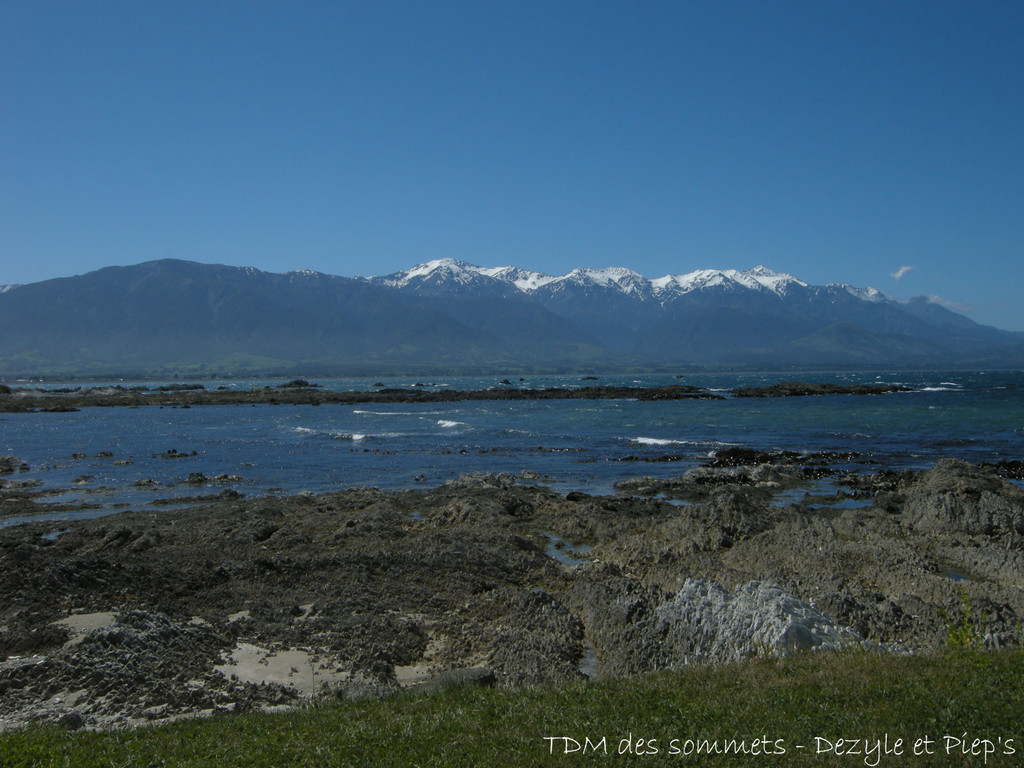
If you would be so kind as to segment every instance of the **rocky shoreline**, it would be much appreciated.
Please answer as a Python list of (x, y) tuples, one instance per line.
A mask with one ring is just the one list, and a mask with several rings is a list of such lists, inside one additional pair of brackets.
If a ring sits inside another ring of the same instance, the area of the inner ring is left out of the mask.
[[(427, 403), (475, 401), (618, 399), (654, 400), (723, 400), (723, 395), (703, 388), (680, 384), (653, 387), (589, 385), (577, 387), (521, 388), (506, 379), (489, 388), (480, 390), (419, 389), (379, 387), (365, 391), (329, 391), (300, 379), (274, 387), (263, 386), (242, 390), (222, 388), (207, 390), (203, 385), (173, 385), (154, 388), (117, 386), (86, 388), (14, 388), (4, 385), (0, 391), (0, 412), (64, 412), (89, 407), (136, 407), (145, 406), (188, 407), (206, 405), (348, 405), (374, 403)], [(728, 390), (733, 397), (778, 397), (826, 395), (874, 395), (911, 390), (903, 385), (862, 385), (808, 384), (800, 382), (786, 382), (764, 387), (747, 387)]]
[[(843, 473), (829, 467), (830, 457), (760, 454), (736, 448), (667, 483), (634, 479), (612, 496), (565, 495), (510, 475), (467, 475), (435, 488), (387, 492), (370, 487), (284, 498), (227, 499), (182, 510), (129, 511), (76, 523), (33, 522), (0, 529), (0, 723), (5, 728), (41, 720), (89, 728), (118, 727), (213, 712), (293, 706), (312, 696), (377, 696), (404, 686), (468, 683), (522, 686), (589, 676), (631, 675), (758, 654), (860, 645), (891, 651), (915, 651), (943, 644), (953, 624), (988, 646), (1018, 645), (1024, 609), (1024, 492), (995, 471), (948, 458), (924, 472)], [(3, 466), (12, 473), (20, 463), (10, 457)]]

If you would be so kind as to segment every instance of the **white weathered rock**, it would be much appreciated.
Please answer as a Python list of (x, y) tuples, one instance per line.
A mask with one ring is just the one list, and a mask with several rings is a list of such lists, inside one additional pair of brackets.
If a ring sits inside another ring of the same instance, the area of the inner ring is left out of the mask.
[(725, 661), (758, 655), (788, 656), (797, 651), (813, 649), (836, 649), (862, 643), (862, 637), (852, 629), (841, 627), (808, 603), (800, 600), (776, 585), (753, 581), (730, 593), (716, 583), (689, 578), (675, 597), (657, 608), (653, 618), (657, 633), (664, 637), (665, 650), (671, 650), (676, 662)]

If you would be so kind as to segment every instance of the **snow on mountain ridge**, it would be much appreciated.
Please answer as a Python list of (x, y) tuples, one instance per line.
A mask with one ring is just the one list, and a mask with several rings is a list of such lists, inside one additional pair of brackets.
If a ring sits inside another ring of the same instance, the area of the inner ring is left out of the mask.
[(407, 279), (424, 276), (428, 275), (441, 270), (456, 273), (468, 270), (472, 270), (479, 269), (470, 264), (449, 258), (432, 260), (414, 267), (405, 273)]
[(584, 284), (594, 284), (604, 287), (614, 286), (626, 293), (634, 293), (640, 295), (650, 291), (650, 280), (636, 272), (627, 268), (617, 267), (610, 267), (601, 269), (585, 268), (578, 268), (555, 280), (564, 280)]
[(305, 269), (295, 270), (284, 273), (291, 280), (304, 280), (321, 279), (327, 277), (325, 274), (317, 271)]
[(766, 290), (783, 296), (791, 284), (808, 288), (808, 284), (786, 273), (778, 273), (760, 265), (753, 269), (745, 271), (730, 269), (725, 270), (703, 269), (680, 275), (669, 275), (650, 281), (657, 295), (688, 293), (692, 291), (731, 283), (753, 290)]
[(750, 279), (759, 285), (775, 293), (784, 293), (791, 283), (807, 288), (808, 284), (788, 274), (775, 272), (759, 264), (758, 266), (744, 273), (738, 273), (737, 277)]
[(860, 288), (844, 283), (832, 283), (827, 287), (832, 287), (844, 290), (855, 297), (862, 300), (877, 303), (892, 301), (897, 301), (886, 294), (872, 287)]
[(513, 285), (519, 290), (525, 293), (531, 293), (541, 287), (559, 279), (542, 273), (511, 266), (481, 269), (479, 273)]
[(519, 291), (529, 294), (543, 289), (552, 290), (564, 289), (567, 285), (593, 286), (615, 290), (643, 299), (653, 297), (661, 301), (695, 290), (723, 285), (732, 285), (752, 290), (764, 290), (783, 296), (791, 285), (808, 288), (808, 284), (788, 274), (775, 272), (761, 265), (747, 271), (707, 269), (650, 279), (630, 269), (621, 267), (596, 268), (576, 268), (563, 275), (555, 276), (511, 266), (484, 268), (451, 258), (441, 258), (418, 264), (410, 269), (385, 276), (366, 278), (369, 280), (401, 288), (428, 280), (435, 284), (448, 280), (455, 284), (468, 285), (484, 277), (513, 286)]
[(400, 288), (406, 287), (414, 283), (429, 280), (436, 282), (447, 278), (458, 284), (468, 284), (481, 277), (490, 277), (487, 270), (465, 262), (450, 258), (443, 258), (428, 261), (417, 265), (408, 270), (397, 272), (390, 275), (369, 277), (368, 280)]

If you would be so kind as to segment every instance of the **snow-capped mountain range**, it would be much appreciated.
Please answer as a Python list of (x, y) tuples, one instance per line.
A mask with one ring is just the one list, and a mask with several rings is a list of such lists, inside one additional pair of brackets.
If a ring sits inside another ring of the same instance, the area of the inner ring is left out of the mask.
[(550, 313), (558, 322), (583, 331), (581, 338), (647, 360), (684, 360), (691, 363), (755, 365), (847, 365), (858, 359), (868, 365), (887, 360), (910, 364), (910, 360), (938, 359), (961, 347), (978, 349), (1024, 337), (984, 328), (924, 297), (901, 301), (872, 288), (859, 288), (840, 282), (817, 287), (789, 274), (777, 272), (761, 265), (748, 270), (702, 269), (650, 279), (628, 268), (578, 268), (558, 277), (512, 266), (481, 267), (454, 259), (437, 259), (391, 275), (363, 278), (369, 283), (438, 302), (457, 319), (499, 330), (518, 327), (514, 319), (482, 321), (473, 302), (483, 297), (502, 300), (488, 304), (488, 317), (499, 318), (522, 304)]
[[(489, 281), (513, 287), (524, 294), (553, 293), (570, 288), (609, 288), (642, 300), (653, 300), (663, 304), (693, 291), (718, 287), (728, 290), (744, 289), (769, 292), (784, 297), (791, 287), (808, 288), (809, 284), (789, 274), (775, 272), (763, 266), (744, 271), (732, 269), (700, 269), (685, 274), (671, 275), (650, 279), (628, 268), (612, 267), (602, 269), (578, 268), (558, 277), (510, 266), (484, 268), (454, 259), (446, 258), (429, 261), (407, 270), (384, 276), (365, 278), (372, 282), (401, 289), (427, 291), (441, 287), (464, 288), (479, 286)], [(837, 283), (832, 284), (860, 298), (871, 300), (894, 300), (873, 289), (858, 289), (845, 284)]]
[(511, 266), (482, 267), (443, 258), (386, 276), (340, 277), (305, 270), (278, 274), (253, 269), (170, 260), (103, 269), (83, 275), (11, 287), (0, 291), (0, 327), (17, 330), (0, 335), (0, 378), (42, 374), (158, 375), (181, 369), (192, 374), (381, 375), (388, 372), (481, 372), (810, 367), (817, 368), (1024, 367), (1024, 335), (982, 326), (926, 298), (898, 300), (875, 290), (835, 283), (819, 287), (762, 266), (747, 270), (705, 269), (651, 279), (625, 268), (575, 269), (558, 277)]

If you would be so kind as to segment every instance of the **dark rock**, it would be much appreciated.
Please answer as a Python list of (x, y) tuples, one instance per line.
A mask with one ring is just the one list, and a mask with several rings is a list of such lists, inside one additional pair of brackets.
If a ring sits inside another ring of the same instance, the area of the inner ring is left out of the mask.
[(12, 474), (18, 466), (23, 463), (16, 457), (12, 455), (6, 455), (4, 456), (0, 456), (0, 475)]
[(306, 380), (302, 379), (295, 379), (279, 386), (280, 389), (307, 389), (320, 387), (320, 385), (312, 384)]
[(55, 723), (60, 727), (69, 730), (78, 730), (84, 727), (85, 723), (84, 717), (78, 711), (68, 711), (60, 716)]
[(1002, 460), (993, 464), (983, 464), (982, 467), (992, 467), (1002, 478), (1015, 479), (1020, 480), (1024, 479), (1024, 461), (1018, 460)]
[(457, 687), (474, 686), (491, 687), (497, 680), (493, 671), (485, 667), (471, 667), (451, 670), (447, 672), (419, 683), (417, 687), (426, 690), (445, 689)]
[(813, 384), (802, 382), (782, 382), (767, 386), (735, 388), (729, 391), (734, 397), (784, 397), (834, 395), (874, 395), (912, 391), (910, 387), (899, 385), (849, 385), (827, 384)]
[(580, 676), (579, 663), (583, 655), (583, 627), (579, 620), (562, 604), (551, 595), (541, 590), (534, 590), (511, 608), (495, 641), (489, 664), (497, 678), (505, 684), (514, 686), (543, 684)]
[(993, 469), (976, 467), (957, 459), (943, 459), (906, 489), (903, 515), (905, 524), (913, 529), (926, 532), (960, 533), (991, 536), (1010, 536), (1015, 539), (1024, 533), (1024, 491), (998, 476)]

